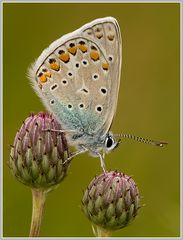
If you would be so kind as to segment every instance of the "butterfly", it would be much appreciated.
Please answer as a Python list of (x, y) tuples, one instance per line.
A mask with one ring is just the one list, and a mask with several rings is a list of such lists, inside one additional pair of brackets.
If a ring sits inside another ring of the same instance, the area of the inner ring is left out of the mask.
[[(104, 158), (105, 154), (117, 147), (119, 143), (110, 131), (117, 105), (120, 81), (122, 58), (122, 44), (120, 28), (116, 19), (112, 17), (106, 17), (97, 19), (83, 26), (75, 31), (65, 35), (52, 43), (48, 48), (44, 50), (36, 61), (29, 70), (29, 76), (34, 89), (41, 99), (48, 110), (54, 113), (63, 126), (71, 145), (76, 146), (78, 150), (75, 155), (88, 151), (92, 155), (100, 158), (102, 168), (105, 172), (105, 167)], [(135, 137), (131, 135), (122, 134), (123, 137)], [(139, 141), (149, 141), (141, 138)]]

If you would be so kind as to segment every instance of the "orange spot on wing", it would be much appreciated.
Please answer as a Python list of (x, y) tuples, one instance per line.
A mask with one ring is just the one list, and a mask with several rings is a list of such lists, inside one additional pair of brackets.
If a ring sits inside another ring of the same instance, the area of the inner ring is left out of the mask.
[(50, 78), (51, 77), (51, 73), (47, 71), (47, 72), (44, 73), (45, 76)]
[(64, 52), (60, 54), (59, 59), (66, 63), (69, 62), (70, 57), (68, 53), (64, 53)]
[(41, 83), (45, 83), (47, 81), (47, 77), (44, 75), (46, 74), (40, 73), (39, 76), (38, 76)]
[(38, 83), (38, 86), (41, 90), (42, 88), (42, 84)]
[(102, 63), (102, 67), (104, 70), (108, 70), (109, 69), (109, 65), (106, 61), (106, 63)]
[(50, 68), (56, 71), (58, 71), (60, 69), (60, 65), (56, 62), (52, 62), (51, 64), (50, 62)]
[(80, 50), (84, 53), (87, 52), (87, 46), (84, 44), (79, 44), (78, 46)]
[(75, 55), (77, 50), (76, 46), (75, 46), (68, 48), (68, 52), (72, 54), (73, 55)]
[(110, 41), (112, 41), (114, 38), (114, 34), (113, 33), (109, 33), (108, 36), (107, 36)]
[(51, 77), (51, 73), (46, 69), (43, 69), (43, 72), (40, 72), (38, 75), (39, 80), (41, 83), (45, 83), (45, 82), (48, 80), (46, 79)]
[(94, 35), (99, 39), (101, 39), (103, 37), (103, 33), (99, 32), (98, 34), (98, 32)]
[(94, 50), (93, 49), (90, 53), (90, 56), (92, 60), (97, 61), (100, 57), (100, 55), (98, 51)]

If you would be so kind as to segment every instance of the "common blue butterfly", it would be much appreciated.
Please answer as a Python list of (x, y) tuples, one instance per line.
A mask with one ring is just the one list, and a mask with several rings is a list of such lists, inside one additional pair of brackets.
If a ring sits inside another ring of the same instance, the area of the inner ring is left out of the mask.
[[(62, 124), (64, 128), (70, 143), (77, 147), (79, 151), (76, 154), (82, 153), (87, 151), (94, 156), (99, 156), (101, 161), (101, 166), (105, 172), (104, 154), (115, 148), (118, 144), (111, 132), (109, 132), (116, 109), (120, 82), (120, 78), (122, 57), (122, 45), (120, 29), (116, 19), (112, 17), (107, 17), (94, 20), (73, 32), (65, 35), (52, 43), (40, 56), (29, 70), (29, 74), (33, 87), (45, 105), (47, 109), (54, 113)], [(130, 135), (122, 134), (122, 137), (133, 137), (137, 140), (154, 144), (160, 146), (161, 142), (148, 140), (136, 137)]]

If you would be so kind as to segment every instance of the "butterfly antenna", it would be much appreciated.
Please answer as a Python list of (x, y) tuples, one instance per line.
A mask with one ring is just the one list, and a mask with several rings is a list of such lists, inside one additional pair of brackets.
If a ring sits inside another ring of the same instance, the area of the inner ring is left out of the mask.
[(140, 142), (147, 144), (149, 144), (160, 147), (164, 147), (163, 146), (168, 144), (167, 142), (154, 140), (144, 138), (137, 136), (136, 136), (129, 134), (114, 134), (114, 136), (117, 136), (130, 139)]

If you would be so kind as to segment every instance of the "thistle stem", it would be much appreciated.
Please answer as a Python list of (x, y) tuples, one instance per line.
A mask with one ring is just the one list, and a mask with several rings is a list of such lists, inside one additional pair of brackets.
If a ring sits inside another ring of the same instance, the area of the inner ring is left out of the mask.
[(112, 235), (112, 231), (108, 230), (96, 225), (95, 227), (92, 225), (93, 232), (96, 237), (110, 237)]
[(42, 190), (38, 189), (32, 189), (32, 216), (30, 232), (29, 237), (38, 237), (39, 235), (42, 219), (43, 213), (46, 197), (46, 192)]

